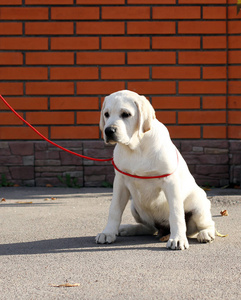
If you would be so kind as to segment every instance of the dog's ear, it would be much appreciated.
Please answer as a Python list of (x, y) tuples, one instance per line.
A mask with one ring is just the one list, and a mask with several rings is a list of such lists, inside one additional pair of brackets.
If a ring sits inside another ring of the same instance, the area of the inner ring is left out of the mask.
[(99, 127), (102, 132), (104, 129), (105, 124), (105, 120), (104, 117), (103, 112), (105, 105), (105, 100), (104, 100), (101, 111), (100, 116), (100, 118)]
[(134, 101), (137, 106), (139, 114), (139, 133), (141, 134), (146, 132), (150, 130), (151, 128), (152, 121), (156, 118), (154, 109), (153, 108), (149, 101), (143, 96), (139, 96), (139, 97), (138, 101)]

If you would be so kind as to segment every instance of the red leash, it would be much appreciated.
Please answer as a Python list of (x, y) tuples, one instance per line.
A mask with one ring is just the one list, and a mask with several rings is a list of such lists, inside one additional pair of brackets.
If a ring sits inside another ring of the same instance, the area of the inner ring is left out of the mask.
[(40, 133), (40, 132), (29, 123), (20, 116), (8, 103), (4, 98), (0, 95), (1, 100), (5, 103), (12, 112), (36, 133), (43, 139), (54, 146), (69, 153), (77, 156), (83, 158), (90, 160), (99, 161), (111, 161), (112, 159), (113, 158), (105, 159), (100, 159), (88, 157), (74, 152), (63, 147), (53, 142)]
[(117, 167), (114, 162), (113, 158), (105, 159), (103, 159), (93, 158), (76, 153), (61, 146), (55, 143), (47, 138), (43, 135), (35, 128), (18, 114), (8, 103), (2, 96), (0, 93), (0, 98), (11, 111), (21, 120), (28, 126), (43, 139), (54, 146), (62, 150), (74, 155), (88, 160), (97, 161), (103, 161), (101, 162), (107, 161), (111, 161), (115, 169), (122, 174), (131, 177), (141, 179), (153, 179), (167, 177), (173, 174), (176, 170), (178, 166), (179, 160), (178, 153), (176, 150), (177, 156), (177, 166), (175, 170), (171, 173), (158, 176), (142, 176), (134, 175), (124, 172), (117, 168)]

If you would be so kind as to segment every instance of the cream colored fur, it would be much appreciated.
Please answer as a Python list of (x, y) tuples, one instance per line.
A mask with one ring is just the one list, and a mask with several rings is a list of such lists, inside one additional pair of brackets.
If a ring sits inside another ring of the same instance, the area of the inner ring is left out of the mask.
[[(136, 179), (123, 175), (116, 171), (113, 190), (113, 196), (109, 212), (108, 222), (103, 232), (97, 235), (96, 243), (110, 243), (114, 242), (118, 234), (122, 236), (148, 234), (152, 234), (158, 229), (156, 224), (163, 226), (170, 226), (170, 237), (167, 243), (167, 248), (184, 250), (189, 247), (187, 236), (196, 236), (199, 242), (209, 242), (215, 239), (215, 226), (210, 213), (210, 202), (207, 198), (205, 193), (196, 183), (179, 151), (179, 162), (177, 170), (170, 176), (159, 179)], [(172, 173), (177, 165), (177, 150), (170, 138), (167, 128), (156, 119), (154, 109), (146, 98), (128, 90), (123, 90), (106, 97), (101, 111), (100, 128), (107, 143), (116, 144), (114, 151), (114, 161), (118, 168), (122, 171), (141, 176), (153, 176)], [(130, 198), (132, 202), (132, 213), (138, 225), (120, 225), (123, 212)], [(186, 227), (185, 213), (193, 213)], [(111, 128), (113, 133), (110, 137), (106, 136), (105, 130)]]

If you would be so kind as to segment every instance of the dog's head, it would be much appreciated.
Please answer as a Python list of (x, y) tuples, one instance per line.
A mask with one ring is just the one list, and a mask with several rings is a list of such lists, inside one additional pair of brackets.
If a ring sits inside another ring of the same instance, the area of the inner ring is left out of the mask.
[(101, 113), (100, 122), (100, 129), (102, 130), (105, 142), (112, 144), (119, 143), (123, 144), (128, 145), (132, 148), (134, 148), (146, 132), (150, 130), (152, 125), (152, 122), (155, 118), (155, 112), (149, 101), (143, 96), (141, 96), (134, 92), (126, 90), (122, 90), (114, 93), (106, 97), (103, 104)]

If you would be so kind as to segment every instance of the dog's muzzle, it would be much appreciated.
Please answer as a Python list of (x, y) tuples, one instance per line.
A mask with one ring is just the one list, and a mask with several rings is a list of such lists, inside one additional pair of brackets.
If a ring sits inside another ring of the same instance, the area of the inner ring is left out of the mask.
[(105, 134), (107, 142), (112, 141), (116, 141), (116, 128), (111, 126), (109, 128), (108, 126), (105, 130)]

